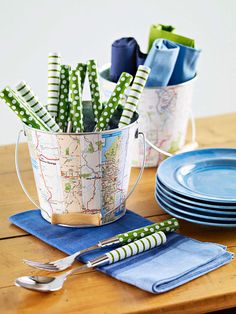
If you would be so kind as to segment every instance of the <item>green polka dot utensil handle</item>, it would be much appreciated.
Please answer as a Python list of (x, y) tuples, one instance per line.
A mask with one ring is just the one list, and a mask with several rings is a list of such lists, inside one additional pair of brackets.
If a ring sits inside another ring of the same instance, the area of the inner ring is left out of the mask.
[(103, 106), (101, 98), (99, 80), (97, 64), (95, 60), (90, 60), (87, 62), (88, 74), (89, 81), (91, 96), (93, 109), (95, 120), (95, 122), (98, 122), (100, 116), (103, 110)]
[(0, 96), (5, 102), (13, 111), (20, 119), (22, 122), (30, 127), (43, 130), (50, 131), (50, 128), (44, 123), (42, 119), (41, 119), (33, 112), (31, 108), (27, 106), (23, 99), (18, 96), (14, 90), (13, 90), (8, 86), (0, 92)]
[(66, 129), (69, 112), (69, 86), (69, 76), (70, 66), (68, 65), (61, 65), (60, 80), (60, 98), (58, 106), (57, 121), (58, 125), (61, 127), (63, 131)]
[(29, 86), (25, 81), (21, 81), (16, 87), (16, 89), (18, 93), (39, 118), (42, 119), (45, 124), (49, 127), (52, 132), (59, 132), (61, 131), (59, 126), (51, 116), (47, 110), (40, 102)]
[(76, 70), (72, 70), (70, 74), (70, 85), (69, 83), (70, 91), (70, 99), (72, 103), (72, 108), (73, 112), (72, 117), (72, 125), (73, 129), (77, 132), (83, 132), (84, 128), (83, 119), (83, 107), (82, 103), (81, 86), (80, 76), (78, 71)]
[(109, 261), (109, 264), (111, 264), (127, 258), (141, 253), (152, 249), (163, 244), (167, 242), (166, 236), (164, 232), (160, 231), (161, 232), (156, 232), (141, 239), (120, 247), (109, 252), (104, 254), (108, 257)]
[(138, 229), (132, 230), (122, 234), (118, 234), (116, 237), (118, 238), (120, 243), (123, 244), (129, 243), (135, 240), (140, 239), (146, 236), (158, 231), (162, 231), (166, 233), (175, 231), (179, 228), (179, 224), (176, 218), (172, 218), (162, 222), (149, 225), (146, 226)]
[(87, 65), (83, 63), (78, 63), (78, 64), (76, 68), (78, 72), (79, 70), (80, 76), (81, 86), (81, 90), (83, 93), (83, 89), (86, 76), (87, 69)]
[(130, 84), (133, 78), (130, 74), (123, 72), (120, 77), (118, 82), (111, 96), (101, 114), (98, 122), (95, 129), (97, 131), (107, 130), (106, 129), (110, 119), (115, 111), (120, 101), (120, 98), (122, 98), (125, 91)]

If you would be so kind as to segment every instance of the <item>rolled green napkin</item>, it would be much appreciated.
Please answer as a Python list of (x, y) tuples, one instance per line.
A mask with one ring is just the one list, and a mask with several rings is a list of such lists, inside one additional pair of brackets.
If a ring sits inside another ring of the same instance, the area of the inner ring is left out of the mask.
[(177, 43), (194, 48), (195, 43), (193, 39), (180, 35), (176, 34), (175, 32), (175, 28), (169, 25), (157, 24), (156, 24), (151, 25), (151, 26), (149, 34), (148, 51), (151, 49), (152, 45), (155, 40), (160, 38), (165, 39), (167, 39), (176, 43)]

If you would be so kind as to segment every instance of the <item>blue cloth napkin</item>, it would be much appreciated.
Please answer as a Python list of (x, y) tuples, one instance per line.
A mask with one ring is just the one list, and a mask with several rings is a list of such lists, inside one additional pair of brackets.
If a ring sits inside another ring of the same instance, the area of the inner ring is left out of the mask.
[[(176, 233), (167, 234), (167, 243), (164, 245), (130, 258), (111, 265), (101, 267), (99, 270), (117, 279), (138, 287), (144, 290), (154, 293), (161, 293), (172, 289), (213, 270), (231, 261), (233, 257), (232, 253), (226, 251), (226, 247), (221, 245), (205, 242), (200, 242)], [(52, 246), (68, 254), (70, 254), (94, 244), (98, 241), (125, 231), (151, 224), (152, 222), (130, 211), (122, 218), (116, 222), (101, 227), (87, 228), (69, 228), (50, 224), (41, 217), (39, 210), (30, 210), (10, 217), (10, 221), (21, 228)], [(81, 256), (79, 260), (85, 262), (108, 251), (107, 249), (100, 249)]]
[(112, 46), (111, 57), (110, 80), (114, 82), (117, 82), (122, 72), (126, 72), (134, 76), (136, 72), (139, 65), (143, 65), (146, 58), (146, 54), (142, 53), (139, 46), (137, 42), (134, 38), (130, 37), (125, 37), (117, 40), (113, 42)]
[(168, 85), (175, 85), (183, 83), (195, 77), (197, 69), (197, 65), (199, 57), (201, 50), (199, 49), (188, 47), (184, 45), (180, 44), (177, 44), (179, 48), (179, 51), (176, 63), (175, 64), (174, 70), (172, 74), (169, 82)]
[(179, 53), (179, 49), (178, 45), (170, 41), (163, 39), (158, 39), (153, 42), (152, 47), (148, 55), (144, 64), (150, 68), (151, 70), (149, 77), (145, 86), (148, 87), (167, 86), (175, 67), (176, 61)]

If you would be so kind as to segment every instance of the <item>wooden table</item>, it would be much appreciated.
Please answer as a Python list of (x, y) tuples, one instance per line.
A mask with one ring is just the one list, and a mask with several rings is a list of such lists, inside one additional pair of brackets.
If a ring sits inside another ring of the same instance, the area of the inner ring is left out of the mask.
[[(41, 313), (45, 314), (64, 313), (174, 313), (204, 313), (236, 306), (236, 260), (227, 265), (204, 276), (164, 294), (160, 295), (153, 295), (134, 287), (116, 280), (94, 270), (77, 275), (73, 275), (66, 283), (63, 290), (47, 294), (43, 294), (15, 287), (14, 280), (17, 276), (28, 274), (42, 274), (42, 272), (29, 268), (21, 262), (22, 258), (37, 260), (52, 260), (66, 256), (65, 254), (51, 247), (9, 223), (8, 216), (32, 208), (31, 204), (23, 193), (16, 177), (14, 165), (14, 145), (0, 147), (0, 163), (1, 167), (0, 174), (0, 250), (1, 254), (0, 263), (0, 313)], [(236, 147), (236, 114), (232, 114), (201, 119), (197, 120), (197, 138), (201, 147)], [(154, 177), (156, 169), (151, 168), (145, 170), (142, 180), (134, 194), (128, 202), (128, 208), (156, 222), (169, 217), (157, 205), (154, 198)], [(199, 240), (217, 242), (227, 245), (230, 251), (236, 253), (236, 234), (235, 229), (217, 229), (199, 226), (181, 221), (181, 233)], [(22, 175), (30, 192), (36, 197), (31, 168), (26, 145), (22, 144), (20, 148)], [(131, 179), (131, 184), (133, 183), (137, 174), (137, 169), (133, 169)], [(232, 313), (236, 313), (234, 309)]]

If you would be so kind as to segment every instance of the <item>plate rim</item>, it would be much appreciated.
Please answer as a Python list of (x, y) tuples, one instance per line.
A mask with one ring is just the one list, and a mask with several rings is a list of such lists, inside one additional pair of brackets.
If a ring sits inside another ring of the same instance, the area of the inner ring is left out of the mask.
[(170, 215), (177, 218), (193, 223), (197, 224), (202, 225), (213, 227), (218, 227), (231, 228), (235, 228), (236, 226), (236, 224), (223, 224), (219, 223), (203, 222), (195, 220), (190, 218), (186, 218), (177, 213), (176, 215), (175, 211), (173, 214), (172, 210), (170, 210), (165, 208), (165, 210), (159, 202), (155, 194), (155, 198), (157, 202), (164, 211)]
[[(187, 208), (185, 212), (185, 207), (184, 209), (178, 208), (178, 204), (176, 204), (177, 209), (173, 209), (184, 214), (205, 219), (216, 220), (224, 221), (228, 221), (232, 220), (236, 222), (236, 215), (235, 213), (235, 217), (229, 218), (231, 217), (214, 217), (214, 215), (210, 215), (198, 214), (194, 212), (193, 213), (188, 211), (188, 209)], [(165, 199), (165, 196), (159, 195), (157, 192), (158, 197), (160, 197), (162, 202), (164, 203), (171, 207), (175, 207), (175, 203), (174, 203), (171, 201)], [(183, 207), (185, 206), (179, 205)], [(170, 201), (170, 205), (169, 203)]]
[(236, 215), (236, 207), (233, 208), (228, 211), (227, 212), (227, 208), (222, 206), (217, 208), (218, 207), (208, 207), (207, 204), (204, 208), (204, 204), (201, 203), (199, 208), (197, 203), (192, 204), (192, 203), (185, 202), (185, 200), (184, 198), (180, 199), (181, 198), (176, 198), (170, 193), (169, 193), (162, 187), (157, 183), (156, 186), (156, 191), (158, 188), (160, 192), (168, 199), (172, 201), (177, 204), (180, 203), (180, 205), (185, 206), (185, 207), (201, 211), (209, 213), (223, 214), (232, 215)]
[[(161, 179), (159, 174), (165, 171), (166, 164), (170, 163), (173, 159), (177, 160), (183, 157), (190, 157), (196, 155), (212, 152), (214, 152), (221, 153), (225, 151), (232, 152), (230, 153), (235, 152), (235, 160), (236, 158), (236, 148), (201, 148), (203, 149), (199, 149), (178, 154), (172, 156), (162, 161), (157, 170), (157, 172), (156, 176), (158, 176), (159, 180), (159, 181), (170, 189), (176, 192), (176, 193), (180, 193), (180, 190), (174, 186), (170, 186), (168, 180), (165, 182), (166, 175)], [(234, 203), (236, 202), (236, 198), (230, 198), (232, 199), (224, 198), (219, 198), (211, 196), (207, 197), (206, 195), (202, 195), (193, 191), (192, 194), (189, 189), (187, 189), (183, 186), (177, 183), (182, 189), (180, 194), (193, 198), (194, 194), (194, 198), (209, 201), (214, 201), (219, 203), (223, 203), (225, 202), (230, 203)]]
[[(206, 201), (199, 199), (200, 200), (187, 196), (183, 195), (174, 191), (171, 191), (171, 189), (165, 186), (164, 183), (162, 183), (158, 177), (157, 175), (156, 177), (156, 186), (159, 185), (165, 190), (165, 192), (169, 194), (175, 198), (182, 200), (184, 199), (185, 202), (192, 204), (200, 204), (203, 206), (209, 207), (212, 208), (218, 208), (222, 206), (221, 203), (217, 202), (219, 203), (211, 204), (214, 202), (212, 201)], [(224, 205), (229, 210), (236, 210), (236, 202), (234, 207), (232, 204), (234, 203), (229, 203), (232, 205), (228, 205), (229, 204), (226, 202), (224, 202), (224, 204), (226, 203), (227, 205)]]

